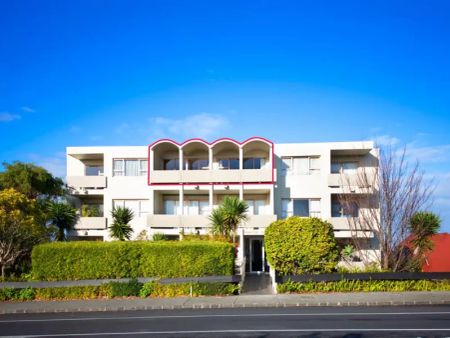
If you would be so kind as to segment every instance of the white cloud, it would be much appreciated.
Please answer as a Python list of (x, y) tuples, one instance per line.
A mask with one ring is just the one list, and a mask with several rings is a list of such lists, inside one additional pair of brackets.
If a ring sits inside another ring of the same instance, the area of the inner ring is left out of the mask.
[(450, 161), (450, 144), (439, 145), (433, 146), (418, 146), (413, 143), (411, 143), (406, 146), (406, 155), (408, 158), (417, 160), (422, 163), (440, 163)]
[(229, 127), (230, 125), (229, 121), (223, 116), (215, 114), (205, 113), (199, 113), (178, 119), (174, 119), (163, 117), (158, 117), (150, 119), (153, 134), (158, 137), (166, 137), (171, 136), (187, 138), (192, 137), (209, 138), (217, 136)]
[(36, 110), (28, 106), (23, 106), (22, 105), (21, 110), (25, 112), (32, 113), (36, 112)]
[(18, 119), (22, 118), (21, 117), (21, 116), (17, 114), (13, 114), (8, 112), (1, 112), (0, 115), (0, 122), (8, 122)]

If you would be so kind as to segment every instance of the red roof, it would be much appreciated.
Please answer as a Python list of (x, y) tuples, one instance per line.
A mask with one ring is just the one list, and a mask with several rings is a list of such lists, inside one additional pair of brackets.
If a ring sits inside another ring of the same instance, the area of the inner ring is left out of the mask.
[(432, 236), (432, 240), (434, 244), (434, 247), (432, 251), (426, 254), (426, 259), (424, 263), (422, 268), (424, 272), (450, 272), (450, 233), (441, 233)]

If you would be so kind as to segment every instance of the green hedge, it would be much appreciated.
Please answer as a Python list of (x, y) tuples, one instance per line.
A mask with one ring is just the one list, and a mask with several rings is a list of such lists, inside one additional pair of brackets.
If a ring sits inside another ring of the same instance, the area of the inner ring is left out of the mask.
[(171, 284), (161, 284), (157, 282), (152, 282), (144, 284), (138, 282), (134, 279), (122, 283), (116, 282), (105, 283), (99, 286), (81, 286), (65, 287), (13, 289), (11, 288), (0, 288), (0, 301), (9, 301), (13, 300), (17, 301), (38, 300), (62, 300), (85, 299), (108, 298), (137, 296), (146, 297), (162, 297), (215, 295), (219, 296), (236, 294), (240, 288), (237, 284), (227, 283), (193, 283)]
[(379, 280), (360, 281), (358, 280), (340, 280), (342, 281), (328, 282), (297, 282), (289, 281), (282, 284), (278, 284), (277, 288), (279, 293), (285, 293), (289, 292), (296, 293), (321, 292), (391, 292), (414, 291), (450, 291), (450, 280), (441, 280), (437, 281), (429, 280), (413, 280), (401, 281)]
[(32, 253), (32, 275), (35, 280), (70, 280), (118, 278), (155, 277), (165, 278), (188, 277), (197, 277), (215, 275), (232, 275), (234, 264), (234, 250), (232, 244), (219, 242), (180, 242), (165, 241), (161, 242), (64, 242), (43, 244), (34, 247)]
[(264, 239), (266, 252), (268, 261), (273, 268), (282, 275), (310, 273), (323, 273), (332, 272), (338, 263), (339, 257), (337, 246), (332, 225), (318, 218), (305, 218), (293, 216), (286, 219), (276, 221), (272, 223), (266, 228)]

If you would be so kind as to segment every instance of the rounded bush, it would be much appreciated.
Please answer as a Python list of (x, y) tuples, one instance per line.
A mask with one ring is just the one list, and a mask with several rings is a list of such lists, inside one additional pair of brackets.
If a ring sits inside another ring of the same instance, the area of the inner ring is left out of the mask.
[(317, 218), (302, 218), (295, 216), (286, 219), (274, 222), (265, 230), (265, 248), (268, 260), (272, 267), (282, 275), (309, 273), (324, 273), (333, 271), (338, 262), (339, 256), (332, 225)]

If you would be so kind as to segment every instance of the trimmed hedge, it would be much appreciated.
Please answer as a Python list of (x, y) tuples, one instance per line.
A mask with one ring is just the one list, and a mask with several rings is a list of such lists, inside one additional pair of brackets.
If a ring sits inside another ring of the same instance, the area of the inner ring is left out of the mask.
[(155, 277), (166, 278), (189, 277), (197, 277), (217, 275), (232, 275), (234, 266), (234, 250), (232, 244), (220, 242), (208, 242), (204, 241), (192, 242), (181, 242), (164, 241), (160, 242), (63, 242), (42, 244), (34, 247), (32, 253), (32, 275), (35, 280), (71, 280), (117, 278)]
[(157, 282), (151, 282), (144, 284), (139, 283), (134, 279), (123, 283), (115, 282), (106, 283), (99, 286), (81, 286), (65, 287), (13, 289), (11, 288), (0, 288), (0, 301), (54, 300), (93, 299), (100, 298), (131, 297), (162, 297), (216, 295), (221, 296), (235, 294), (239, 291), (239, 285), (230, 283), (193, 283), (171, 284), (161, 284)]
[(382, 280), (370, 280), (366, 281), (354, 280), (340, 280), (342, 281), (328, 282), (297, 282), (289, 281), (285, 283), (276, 285), (278, 292), (283, 293), (289, 293), (287, 292), (298, 293), (327, 292), (392, 292), (415, 291), (450, 291), (450, 280), (410, 280), (404, 281)]
[(273, 268), (282, 275), (294, 275), (306, 273), (323, 273), (332, 272), (335, 268), (339, 259), (339, 255), (332, 225), (317, 218), (305, 218), (293, 216), (286, 219), (276, 221), (272, 223), (266, 228), (264, 239), (266, 252), (268, 261)]

